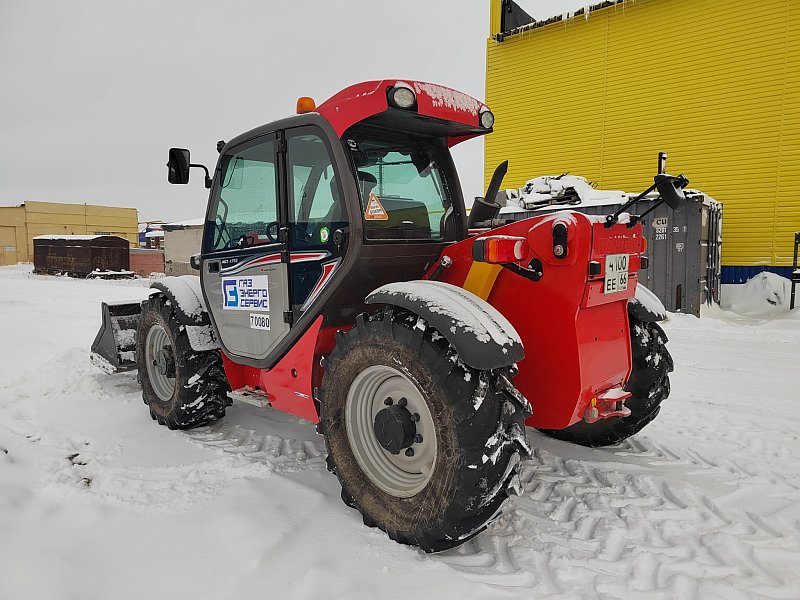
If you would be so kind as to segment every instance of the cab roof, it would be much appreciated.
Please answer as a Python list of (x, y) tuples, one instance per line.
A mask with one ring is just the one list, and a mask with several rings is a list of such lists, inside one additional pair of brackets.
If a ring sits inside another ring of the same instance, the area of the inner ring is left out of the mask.
[[(332, 125), (339, 138), (353, 125), (364, 122), (379, 126), (391, 127), (418, 133), (425, 133), (447, 137), (450, 146), (473, 137), (487, 134), (493, 130), (480, 126), (480, 113), (489, 110), (487, 106), (475, 98), (456, 90), (437, 84), (411, 80), (385, 79), (359, 83), (347, 87), (318, 106), (315, 110)], [(387, 94), (392, 87), (403, 87), (411, 89), (416, 97), (416, 107), (411, 109), (401, 109), (390, 106)]]

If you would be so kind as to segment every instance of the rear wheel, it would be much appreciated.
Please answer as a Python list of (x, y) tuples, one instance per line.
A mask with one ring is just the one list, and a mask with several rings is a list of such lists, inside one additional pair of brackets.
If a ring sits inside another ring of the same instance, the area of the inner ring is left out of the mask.
[(673, 369), (673, 360), (666, 347), (667, 337), (663, 330), (657, 323), (643, 322), (629, 314), (632, 355), (632, 371), (625, 389), (633, 394), (625, 402), (625, 406), (631, 410), (629, 417), (613, 417), (590, 423), (583, 421), (561, 430), (541, 429), (542, 432), (554, 438), (590, 447), (597, 447), (615, 444), (639, 432), (658, 415), (662, 401), (668, 397), (670, 392), (669, 374)]
[(510, 369), (480, 371), (466, 367), (444, 337), (411, 312), (389, 309), (368, 318), (360, 317), (354, 330), (337, 336), (337, 345), (326, 362), (321, 395), (320, 431), (324, 434), (329, 453), (328, 465), (341, 481), (343, 500), (362, 513), (365, 524), (382, 529), (398, 542), (419, 546), (426, 551), (440, 551), (459, 545), (479, 533), (498, 512), (518, 480), (516, 475), (522, 452), (527, 452), (523, 423), (530, 406), (510, 382), (513, 374)]
[(191, 349), (185, 327), (178, 322), (170, 301), (156, 293), (144, 303), (137, 331), (136, 355), (139, 377), (142, 386), (144, 403), (149, 406), (152, 418), (172, 429), (187, 429), (203, 425), (224, 415), (226, 406), (231, 403), (226, 393), (231, 390), (226, 379), (220, 354), (214, 351), (198, 352)]

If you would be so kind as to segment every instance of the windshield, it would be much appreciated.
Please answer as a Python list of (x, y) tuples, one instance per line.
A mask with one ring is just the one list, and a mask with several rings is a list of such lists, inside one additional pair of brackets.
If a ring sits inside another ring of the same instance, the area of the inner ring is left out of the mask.
[(444, 239), (447, 220), (452, 213), (452, 201), (441, 169), (446, 151), (436, 139), (393, 134), (389, 137), (378, 132), (354, 128), (345, 134), (344, 140), (355, 165), (367, 240), (419, 239), (432, 240)]

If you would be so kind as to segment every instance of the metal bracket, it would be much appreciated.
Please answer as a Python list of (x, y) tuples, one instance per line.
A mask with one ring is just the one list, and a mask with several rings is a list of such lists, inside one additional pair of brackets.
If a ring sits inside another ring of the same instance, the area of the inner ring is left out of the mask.
[(266, 407), (270, 405), (272, 401), (272, 399), (268, 393), (262, 390), (253, 388), (249, 386), (246, 386), (233, 391), (228, 392), (228, 397), (236, 401), (242, 402), (260, 407)]

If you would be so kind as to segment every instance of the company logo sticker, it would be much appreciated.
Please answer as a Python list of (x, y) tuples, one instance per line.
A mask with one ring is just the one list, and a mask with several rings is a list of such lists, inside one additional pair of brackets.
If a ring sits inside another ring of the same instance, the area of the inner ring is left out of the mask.
[(227, 278), (222, 280), (223, 304), (223, 310), (270, 311), (268, 275), (260, 275), (243, 278)]

